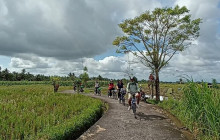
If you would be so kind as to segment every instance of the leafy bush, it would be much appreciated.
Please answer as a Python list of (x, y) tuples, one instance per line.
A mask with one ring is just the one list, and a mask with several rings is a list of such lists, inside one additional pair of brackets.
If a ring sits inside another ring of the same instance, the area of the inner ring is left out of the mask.
[(217, 80), (216, 79), (212, 79), (212, 87), (218, 89), (219, 87), (217, 83)]

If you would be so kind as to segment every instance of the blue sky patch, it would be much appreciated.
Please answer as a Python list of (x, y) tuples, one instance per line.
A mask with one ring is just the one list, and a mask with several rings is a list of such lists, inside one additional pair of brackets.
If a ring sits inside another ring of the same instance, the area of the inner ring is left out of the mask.
[(11, 58), (9, 57), (0, 55), (0, 65), (2, 69), (4, 68), (8, 68), (9, 66), (10, 61), (11, 63)]
[(115, 48), (111, 48), (113, 49), (110, 49), (106, 52), (102, 54), (98, 55), (97, 55), (93, 58), (96, 60), (101, 60), (105, 58), (105, 57), (112, 56), (123, 56), (123, 54), (120, 54), (116, 53), (116, 49)]

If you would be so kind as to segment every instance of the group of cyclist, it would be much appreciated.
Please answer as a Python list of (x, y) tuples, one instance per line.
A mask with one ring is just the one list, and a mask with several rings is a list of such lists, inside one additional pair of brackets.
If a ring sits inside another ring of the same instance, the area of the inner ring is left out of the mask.
[[(141, 98), (141, 94), (142, 90), (140, 85), (140, 89), (138, 84), (135, 80), (134, 77), (131, 77), (129, 82), (126, 87), (126, 92), (122, 92), (123, 90), (124, 88), (125, 90), (124, 83), (123, 84), (122, 80), (118, 80), (117, 86), (116, 84), (115, 86), (113, 82), (111, 79), (108, 85), (108, 96), (109, 98), (113, 95), (113, 91), (114, 92), (117, 90), (118, 99), (119, 101), (122, 95), (127, 93), (128, 95), (128, 103), (129, 105), (128, 110), (132, 109), (131, 108), (131, 104), (132, 96), (135, 95), (137, 103), (137, 107), (139, 107), (139, 103)], [(97, 80), (95, 83), (95, 92), (97, 95), (97, 89), (99, 88), (99, 84)], [(150, 75), (149, 79), (154, 80), (153, 77), (153, 75)]]
[[(118, 99), (120, 99), (122, 88), (123, 90), (124, 85), (122, 81), (123, 80), (119, 80), (116, 86), (117, 91), (118, 95)], [(115, 90), (115, 86), (112, 80), (111, 80), (108, 86), (108, 97), (111, 97), (113, 93)]]

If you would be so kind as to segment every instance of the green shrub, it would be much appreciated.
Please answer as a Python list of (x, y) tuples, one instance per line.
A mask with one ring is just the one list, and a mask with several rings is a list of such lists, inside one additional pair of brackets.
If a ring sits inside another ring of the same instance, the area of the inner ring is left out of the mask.
[(160, 106), (166, 109), (170, 110), (170, 112), (176, 115), (191, 131), (196, 132), (194, 131), (199, 131), (198, 135), (201, 139), (205, 138), (214, 139), (219, 139), (220, 137), (220, 94), (219, 90), (212, 89), (208, 88), (207, 84), (205, 83), (199, 84), (192, 82), (188, 82), (185, 86), (183, 90), (183, 94), (181, 99), (179, 100), (174, 100), (173, 98), (169, 98), (169, 100), (164, 102), (160, 104)]

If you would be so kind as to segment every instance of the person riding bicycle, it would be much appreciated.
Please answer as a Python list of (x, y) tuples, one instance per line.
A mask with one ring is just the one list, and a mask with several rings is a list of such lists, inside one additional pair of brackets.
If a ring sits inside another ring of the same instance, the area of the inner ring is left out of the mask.
[(131, 106), (132, 94), (135, 94), (137, 101), (137, 107), (139, 107), (139, 103), (140, 97), (139, 99), (139, 95), (138, 91), (139, 93), (139, 88), (137, 83), (134, 81), (134, 77), (132, 77), (130, 78), (131, 82), (128, 83), (127, 86), (128, 99), (128, 103), (129, 105), (128, 110), (132, 109), (131, 108)]
[(117, 85), (118, 95), (118, 100), (120, 100), (121, 94), (121, 89), (122, 89), (124, 85), (122, 81), (123, 80), (119, 80)]
[(95, 83), (95, 93), (97, 94), (98, 93), (99, 83), (97, 80)]
[(112, 92), (114, 89), (114, 84), (112, 80), (110, 80), (110, 82), (108, 86), (109, 93), (108, 91), (109, 94), (108, 95), (110, 98), (112, 96)]
[(84, 92), (84, 88), (83, 90), (84, 86), (81, 82), (80, 84), (80, 92)]

